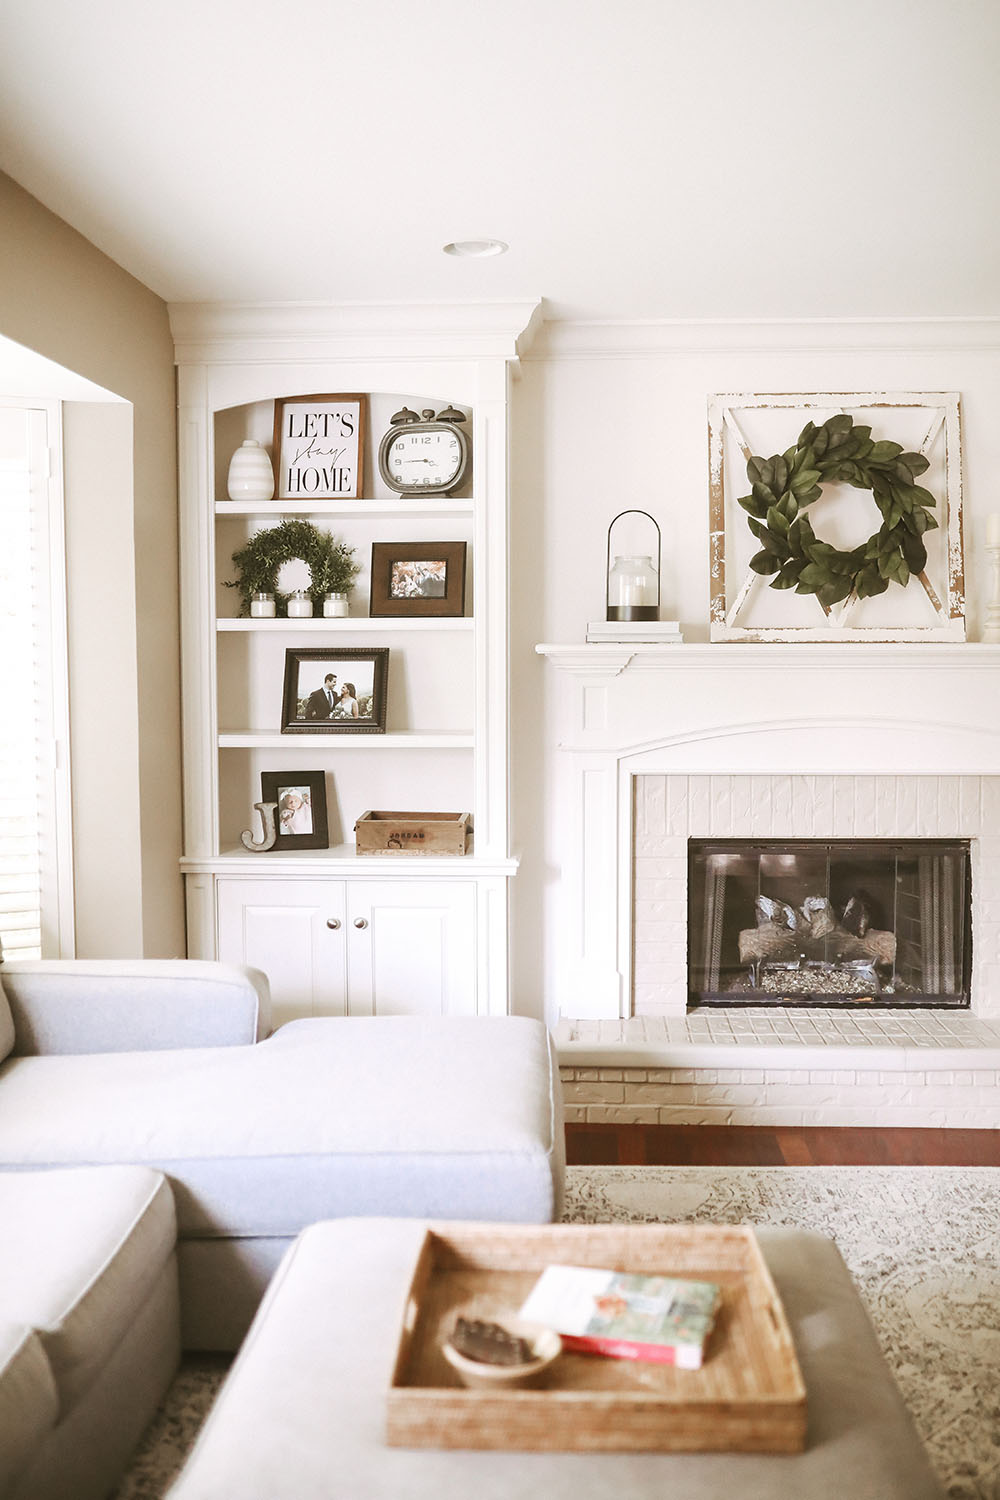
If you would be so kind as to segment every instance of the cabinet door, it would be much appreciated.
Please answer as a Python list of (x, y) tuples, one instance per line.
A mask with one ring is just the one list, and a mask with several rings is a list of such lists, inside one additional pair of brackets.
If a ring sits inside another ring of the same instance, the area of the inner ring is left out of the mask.
[(390, 881), (351, 881), (348, 885), (347, 918), (349, 985), (348, 1009), (351, 1015), (470, 1014), (476, 1013), (476, 900), (472, 882)]
[(218, 958), (259, 968), (267, 975), (270, 985), (274, 1026), (301, 1017), (345, 1014), (346, 1006), (345, 882), (286, 879), (245, 880), (220, 878), (218, 882)]

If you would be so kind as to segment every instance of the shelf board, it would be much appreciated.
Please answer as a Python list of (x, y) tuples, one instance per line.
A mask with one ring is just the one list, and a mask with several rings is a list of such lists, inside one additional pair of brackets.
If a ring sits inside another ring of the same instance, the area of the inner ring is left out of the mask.
[(248, 517), (268, 519), (297, 516), (311, 516), (349, 519), (375, 516), (397, 518), (413, 515), (427, 517), (441, 517), (472, 516), (476, 502), (470, 497), (455, 500), (446, 496), (402, 497), (338, 500), (273, 500), (268, 502), (223, 500), (215, 501), (216, 517)]
[(215, 624), (219, 632), (289, 632), (308, 631), (334, 633), (362, 633), (368, 635), (376, 632), (471, 631), (474, 627), (473, 616), (451, 617), (386, 617), (354, 616), (345, 618), (310, 617), (305, 619), (271, 618), (262, 619), (219, 617)]
[(470, 733), (428, 733), (412, 731), (382, 733), (339, 731), (293, 733), (240, 731), (219, 733), (217, 740), (219, 749), (236, 748), (291, 749), (302, 748), (319, 748), (343, 750), (413, 750), (422, 749), (445, 750), (468, 750), (474, 747), (474, 735)]
[(411, 856), (401, 855), (358, 855), (353, 844), (343, 844), (326, 849), (302, 851), (266, 851), (254, 853), (239, 846), (227, 846), (217, 855), (181, 858), (181, 868), (185, 873), (248, 874), (264, 877), (277, 872), (316, 875), (413, 877), (421, 879), (468, 877), (510, 877), (517, 874), (519, 860), (515, 857), (464, 855)]

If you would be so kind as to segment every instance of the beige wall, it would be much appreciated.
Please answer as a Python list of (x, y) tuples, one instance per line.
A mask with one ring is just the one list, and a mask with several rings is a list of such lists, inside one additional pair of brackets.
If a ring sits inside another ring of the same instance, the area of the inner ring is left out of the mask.
[(181, 836), (178, 578), (173, 353), (165, 303), (0, 173), (0, 333), (123, 397), (129, 407), (80, 403), (66, 408), (66, 479), (77, 942), (79, 956), (163, 956), (184, 953), (183, 899), (178, 866)]

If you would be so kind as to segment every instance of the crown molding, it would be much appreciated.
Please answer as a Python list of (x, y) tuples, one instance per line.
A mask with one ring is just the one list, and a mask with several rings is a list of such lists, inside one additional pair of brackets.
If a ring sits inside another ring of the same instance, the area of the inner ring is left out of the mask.
[(516, 362), (530, 347), (542, 322), (541, 299), (508, 302), (438, 303), (202, 302), (167, 305), (177, 364), (229, 364), (260, 360), (379, 359), (501, 359)]
[(932, 352), (1000, 349), (1000, 316), (951, 318), (869, 319), (682, 320), (637, 322), (583, 321), (546, 321), (528, 356), (536, 360), (596, 358), (654, 358), (672, 355), (738, 354), (743, 353)]

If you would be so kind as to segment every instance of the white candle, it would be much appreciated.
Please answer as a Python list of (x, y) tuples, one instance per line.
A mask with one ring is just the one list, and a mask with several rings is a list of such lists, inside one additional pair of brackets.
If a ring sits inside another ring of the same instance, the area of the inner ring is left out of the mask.
[(1000, 548), (1000, 513), (993, 513), (987, 516), (986, 527), (986, 546), (989, 548)]
[(311, 599), (304, 591), (295, 591), (288, 600), (287, 613), (289, 618), (310, 618), (313, 613), (313, 607)]

